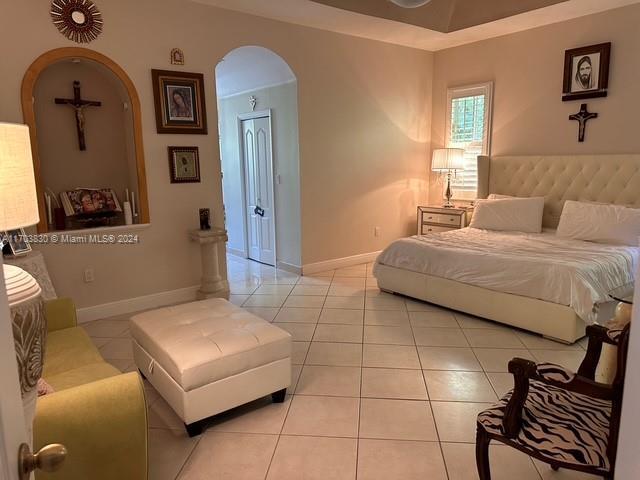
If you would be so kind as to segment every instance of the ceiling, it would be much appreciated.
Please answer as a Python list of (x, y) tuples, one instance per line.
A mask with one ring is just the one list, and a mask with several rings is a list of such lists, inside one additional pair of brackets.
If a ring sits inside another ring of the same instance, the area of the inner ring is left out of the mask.
[(312, 0), (315, 2), (349, 11), (409, 24), (440, 32), (447, 33), (482, 24), (567, 1), (567, 0), (493, 0), (488, 1), (468, 0), (432, 0), (425, 5), (417, 8), (402, 8), (388, 0)]
[(222, 98), (266, 87), (292, 82), (296, 77), (286, 62), (279, 56), (266, 48), (255, 46), (245, 46), (236, 49), (227, 54), (221, 62), (216, 66), (216, 88), (218, 97)]
[(426, 50), (435, 51), (567, 20), (640, 2), (640, 0), (434, 0), (421, 8), (405, 9), (396, 6), (386, 0), (189, 0), (196, 2), (314, 28)]

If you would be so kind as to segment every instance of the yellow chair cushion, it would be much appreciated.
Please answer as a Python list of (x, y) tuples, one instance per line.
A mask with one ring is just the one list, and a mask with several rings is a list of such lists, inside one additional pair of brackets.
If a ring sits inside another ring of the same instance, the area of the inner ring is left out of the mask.
[(75, 327), (56, 331), (49, 332), (46, 341), (43, 377), (50, 383), (49, 379), (59, 374), (71, 371), (81, 366), (104, 363), (104, 360), (86, 332), (81, 327)]
[(122, 374), (117, 368), (105, 362), (83, 366), (44, 378), (53, 388), (55, 392), (60, 391), (118, 375)]

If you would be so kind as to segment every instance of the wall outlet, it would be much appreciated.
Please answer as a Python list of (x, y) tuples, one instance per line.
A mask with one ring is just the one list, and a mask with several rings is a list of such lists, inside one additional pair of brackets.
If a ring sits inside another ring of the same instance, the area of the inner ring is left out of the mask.
[(94, 281), (95, 280), (93, 268), (89, 267), (84, 270), (84, 282), (86, 283), (90, 283)]
[(374, 235), (375, 237), (379, 237), (380, 235), (381, 230), (379, 226), (375, 226), (377, 227), (374, 227)]

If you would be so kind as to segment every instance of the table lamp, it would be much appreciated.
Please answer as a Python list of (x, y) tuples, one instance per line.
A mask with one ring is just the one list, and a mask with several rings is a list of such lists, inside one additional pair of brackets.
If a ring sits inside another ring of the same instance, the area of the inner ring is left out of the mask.
[(454, 205), (451, 201), (452, 194), (451, 187), (451, 176), (452, 172), (464, 170), (464, 150), (459, 148), (443, 148), (441, 149), (435, 149), (433, 152), (431, 170), (435, 172), (447, 174), (447, 186), (445, 194), (446, 202), (442, 207), (449, 208), (453, 208)]
[[(32, 418), (35, 407), (36, 385), (41, 375), (46, 331), (46, 324), (42, 310), (41, 290), (35, 279), (28, 273), (19, 267), (3, 264), (5, 286), (11, 313), (21, 389), (27, 421)], [(39, 219), (38, 206), (29, 133), (27, 125), (0, 123), (0, 245), (6, 240), (1, 232), (38, 224)]]

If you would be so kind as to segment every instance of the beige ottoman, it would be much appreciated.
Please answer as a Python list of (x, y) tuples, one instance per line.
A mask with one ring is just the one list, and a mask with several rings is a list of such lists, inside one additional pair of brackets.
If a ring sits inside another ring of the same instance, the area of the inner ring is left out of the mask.
[(201, 420), (272, 393), (274, 402), (283, 402), (291, 379), (291, 337), (287, 332), (223, 299), (209, 299), (145, 312), (132, 317), (130, 322), (135, 364), (142, 374), (171, 406), (183, 421), (190, 436), (199, 435), (203, 429)]

